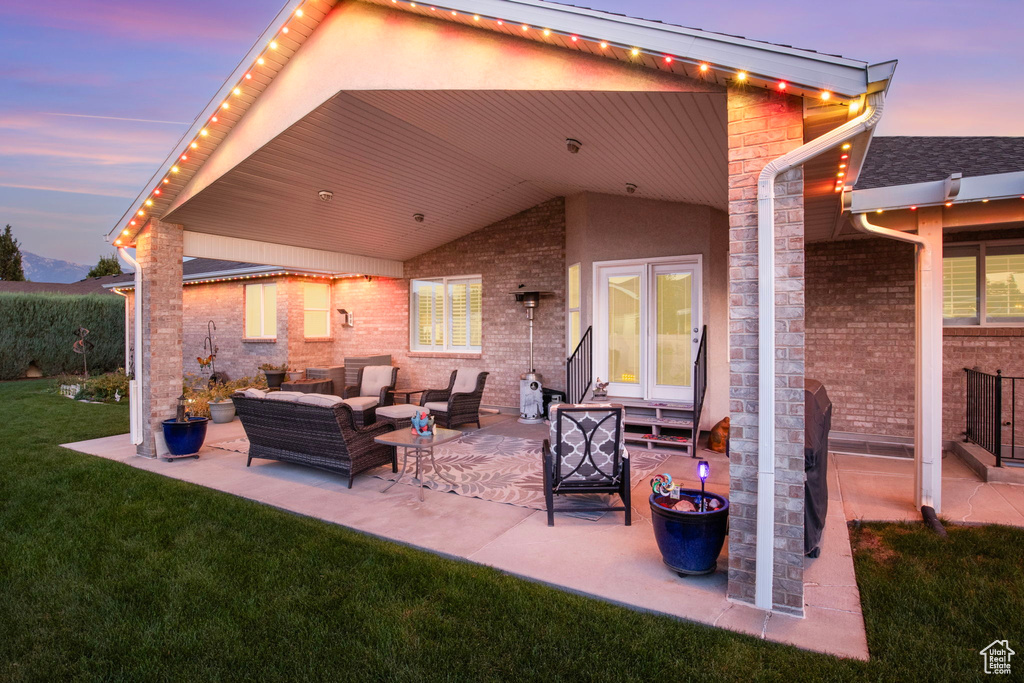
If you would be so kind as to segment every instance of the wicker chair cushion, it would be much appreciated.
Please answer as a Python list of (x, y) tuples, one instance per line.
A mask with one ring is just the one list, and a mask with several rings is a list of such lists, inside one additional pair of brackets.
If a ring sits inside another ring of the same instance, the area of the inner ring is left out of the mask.
[(378, 419), (409, 419), (421, 409), (420, 407), (412, 404), (399, 404), (395, 405), (380, 407), (375, 411)]
[[(556, 454), (560, 459), (560, 472), (564, 481), (611, 481), (619, 475), (615, 470), (615, 456), (617, 451), (624, 458), (628, 457), (624, 440), (624, 429), (620, 432), (618, 445), (615, 440), (615, 412), (622, 410), (621, 406), (610, 404), (584, 404), (578, 405), (559, 404), (551, 406), (550, 441)], [(594, 409), (584, 412), (560, 413), (558, 408), (583, 407)], [(586, 459), (586, 439), (591, 433), (590, 458)], [(562, 440), (558, 441), (558, 424), (561, 420)]]
[(362, 383), (360, 389), (360, 397), (379, 397), (383, 388), (390, 385), (393, 372), (393, 367), (389, 365), (378, 365), (376, 366), (368, 366), (363, 369)]
[(302, 397), (298, 398), (296, 402), (306, 404), (328, 407), (332, 407), (343, 401), (342, 397), (334, 395), (314, 394), (304, 394)]
[(440, 401), (433, 401), (425, 403), (423, 407), (428, 410), (440, 412), (448, 412), (448, 403)]
[(354, 410), (359, 411), (365, 411), (374, 407), (379, 403), (379, 399), (374, 396), (362, 396), (345, 399), (343, 402), (348, 405)]
[(292, 402), (296, 402), (297, 399), (305, 395), (301, 392), (279, 391), (274, 392), (268, 392), (265, 397), (267, 400), (271, 400)]
[(458, 369), (452, 391), (454, 393), (472, 393), (476, 390), (478, 376), (483, 372), (477, 368), (462, 368)]
[(242, 392), (246, 397), (253, 398), (264, 398), (267, 392), (256, 388), (247, 388)]

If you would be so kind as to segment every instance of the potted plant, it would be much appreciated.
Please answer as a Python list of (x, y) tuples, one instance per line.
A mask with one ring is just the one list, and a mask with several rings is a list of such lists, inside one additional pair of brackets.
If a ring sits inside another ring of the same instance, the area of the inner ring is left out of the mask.
[(205, 440), (209, 418), (187, 414), (185, 394), (181, 394), (178, 400), (178, 408), (176, 417), (162, 421), (164, 438), (169, 452), (168, 458), (192, 456), (197, 456)]
[(293, 368), (287, 372), (290, 382), (296, 382), (304, 379), (305, 373), (304, 371)]
[(705, 492), (704, 487), (710, 469), (707, 461), (701, 461), (698, 466), (698, 475), (701, 480), (701, 489), (688, 489), (672, 484), (671, 476), (665, 473), (652, 478), (652, 493), (649, 500), (655, 537), (665, 564), (681, 576), (714, 573), (728, 530), (729, 500), (716, 494)]
[(212, 421), (216, 424), (229, 423), (235, 418), (235, 407), (230, 397), (231, 393), (235, 392), (235, 388), (225, 383), (219, 383), (209, 387), (209, 410)]
[(259, 370), (263, 372), (266, 378), (268, 388), (279, 388), (284, 379), (285, 373), (287, 369), (287, 365), (283, 364), (279, 366), (269, 363), (264, 363), (259, 366)]

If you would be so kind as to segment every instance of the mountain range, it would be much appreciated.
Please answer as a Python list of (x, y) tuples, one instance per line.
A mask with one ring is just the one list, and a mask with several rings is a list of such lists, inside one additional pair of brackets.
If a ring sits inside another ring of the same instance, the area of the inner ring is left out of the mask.
[(89, 266), (62, 260), (43, 257), (33, 253), (22, 251), (22, 264), (25, 276), (29, 280), (36, 282), (69, 283), (76, 282), (85, 278), (91, 266)]

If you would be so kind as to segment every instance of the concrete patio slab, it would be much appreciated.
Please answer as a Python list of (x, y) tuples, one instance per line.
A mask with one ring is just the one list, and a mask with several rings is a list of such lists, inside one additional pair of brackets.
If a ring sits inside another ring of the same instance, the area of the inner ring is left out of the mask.
[[(422, 503), (415, 487), (401, 484), (382, 494), (386, 482), (371, 476), (357, 476), (351, 489), (340, 475), (284, 463), (259, 461), (246, 468), (246, 455), (213, 447), (245, 435), (238, 421), (224, 425), (210, 425), (207, 442), (198, 459), (169, 462), (136, 457), (127, 435), (71, 444), (67, 448), (120, 461), (136, 467), (449, 556), (487, 565), (525, 578), (641, 610), (650, 611), (841, 656), (866, 659), (868, 652), (841, 498), (833, 498), (832, 513), (827, 517), (822, 556), (807, 562), (807, 618), (782, 617), (726, 599), (727, 546), (720, 559), (718, 571), (706, 576), (681, 578), (663, 565), (652, 533), (648, 500), (650, 483), (642, 480), (633, 490), (633, 524), (626, 528), (623, 513), (609, 513), (594, 521), (558, 513), (554, 527), (547, 527), (546, 512), (426, 489)], [(696, 458), (670, 456), (660, 469), (688, 486), (700, 486), (695, 474), (697, 459), (709, 460), (712, 470), (707, 489), (727, 496), (729, 483), (728, 461), (724, 455), (704, 450)], [(483, 427), (501, 434), (541, 440), (547, 435), (546, 426), (521, 426), (506, 416), (488, 416)], [(836, 483), (832, 496), (842, 496), (839, 467), (830, 475)]]

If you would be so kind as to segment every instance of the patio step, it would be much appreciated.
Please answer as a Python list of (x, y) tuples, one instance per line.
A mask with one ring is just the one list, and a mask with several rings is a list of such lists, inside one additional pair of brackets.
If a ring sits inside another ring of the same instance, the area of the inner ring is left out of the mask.
[(676, 427), (682, 429), (688, 429), (692, 428), (693, 423), (692, 419), (670, 418), (662, 418), (632, 415), (627, 412), (624, 421), (627, 424), (649, 426), (657, 426)]

